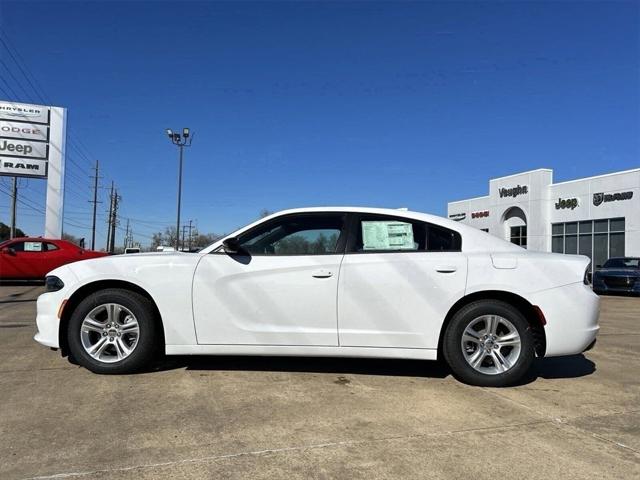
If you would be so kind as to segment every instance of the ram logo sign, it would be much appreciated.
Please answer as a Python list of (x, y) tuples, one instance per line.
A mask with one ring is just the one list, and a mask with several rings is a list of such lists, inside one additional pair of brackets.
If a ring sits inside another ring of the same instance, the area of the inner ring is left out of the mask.
[(597, 207), (604, 203), (616, 201), (620, 201), (629, 200), (633, 197), (633, 191), (626, 191), (628, 192), (606, 193), (593, 193), (593, 205)]
[(40, 176), (38, 177), (46, 176), (47, 172), (47, 162), (42, 160), (0, 158), (0, 172), (8, 175), (21, 176)]

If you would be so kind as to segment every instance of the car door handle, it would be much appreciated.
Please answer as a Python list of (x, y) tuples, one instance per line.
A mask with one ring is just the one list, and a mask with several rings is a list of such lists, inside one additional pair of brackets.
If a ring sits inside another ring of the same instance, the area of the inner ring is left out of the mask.
[(334, 274), (330, 271), (325, 269), (319, 269), (312, 272), (312, 276), (315, 278), (327, 278), (332, 276)]
[(457, 271), (457, 268), (454, 266), (449, 266), (443, 265), (441, 266), (436, 266), (436, 271), (440, 273), (453, 273)]

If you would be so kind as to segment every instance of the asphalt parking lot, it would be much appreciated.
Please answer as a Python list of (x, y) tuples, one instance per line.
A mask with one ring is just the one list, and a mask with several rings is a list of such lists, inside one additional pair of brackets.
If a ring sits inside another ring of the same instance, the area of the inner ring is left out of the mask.
[(348, 479), (397, 478), (504, 479), (541, 478), (640, 478), (640, 298), (603, 297), (600, 335), (595, 349), (577, 357), (537, 360), (533, 377), (520, 386), (504, 389), (485, 389), (459, 384), (443, 365), (433, 362), (344, 359), (272, 358), (179, 358), (165, 362), (150, 373), (125, 376), (98, 376), (78, 367), (31, 340), (35, 330), (35, 300), (42, 286), (1, 286), (0, 291), (0, 479), (53, 478), (141, 479), (152, 478), (331, 478)]

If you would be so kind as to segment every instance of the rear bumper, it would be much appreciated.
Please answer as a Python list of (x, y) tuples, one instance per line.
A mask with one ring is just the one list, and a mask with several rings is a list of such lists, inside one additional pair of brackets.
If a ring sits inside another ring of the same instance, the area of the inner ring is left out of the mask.
[(545, 316), (546, 357), (578, 354), (587, 350), (593, 344), (599, 329), (598, 323), (600, 306), (600, 299), (588, 286), (581, 283), (577, 283), (543, 291), (531, 296), (532, 303), (540, 307)]

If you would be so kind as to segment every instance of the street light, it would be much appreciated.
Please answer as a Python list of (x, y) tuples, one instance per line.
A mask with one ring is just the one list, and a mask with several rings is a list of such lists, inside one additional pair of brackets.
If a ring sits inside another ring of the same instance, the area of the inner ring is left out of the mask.
[(176, 251), (180, 251), (180, 224), (181, 202), (182, 179), (183, 157), (183, 148), (191, 146), (193, 136), (190, 132), (189, 128), (183, 128), (182, 134), (175, 132), (171, 129), (166, 129), (166, 133), (172, 143), (178, 146), (179, 150), (179, 166), (178, 183), (177, 206), (176, 242)]

